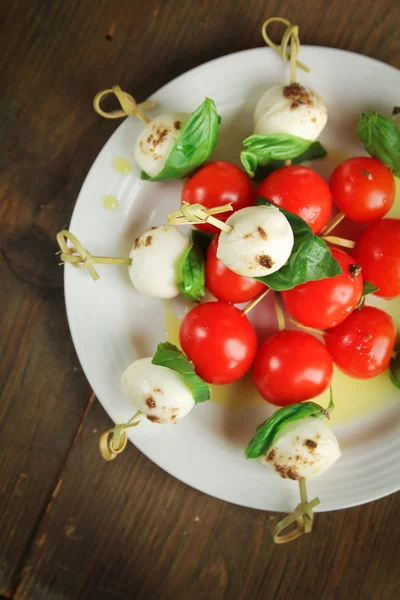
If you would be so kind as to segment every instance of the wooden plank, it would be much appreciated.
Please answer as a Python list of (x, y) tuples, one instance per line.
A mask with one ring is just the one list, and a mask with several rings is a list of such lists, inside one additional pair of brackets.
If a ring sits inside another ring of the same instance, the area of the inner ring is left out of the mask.
[(1, 435), (0, 440), (0, 451), (2, 458), (0, 465), (0, 528), (3, 533), (0, 537), (0, 589), (4, 595), (10, 594), (15, 584), (15, 578), (26, 548), (41, 517), (59, 471), (69, 450), (72, 437), (78, 426), (81, 416), (89, 397), (89, 389), (70, 343), (66, 320), (62, 315), (63, 299), (61, 290), (55, 290), (46, 298), (47, 290), (43, 288), (36, 294), (17, 279), (8, 278), (10, 272), (8, 268), (2, 275), (3, 286), (0, 295), (5, 301), (2, 306), (7, 305), (7, 297), (13, 300), (3, 312), (2, 331), (11, 325), (11, 331), (2, 335), (6, 349), (2, 362), (0, 382), (2, 397), (0, 412)]
[(0, 274), (2, 284), (0, 288), (2, 358), (0, 377), (1, 400), (0, 409), (0, 530), (0, 593), (10, 596), (18, 581), (18, 574), (27, 547), (42, 516), (88, 401), (90, 390), (72, 346), (66, 319), (62, 285), (62, 271), (57, 265), (55, 235), (60, 226), (68, 222), (78, 190), (93, 156), (86, 156), (86, 164), (76, 154), (76, 143), (85, 131), (85, 125), (74, 112), (73, 103), (71, 114), (66, 113), (66, 103), (58, 100), (59, 93), (50, 85), (59, 68), (56, 62), (48, 68), (50, 31), (43, 31), (43, 10), (38, 3), (10, 3), (8, 16), (3, 14), (2, 29), (4, 52), (0, 59), (0, 67), (2, 86), (0, 134), (2, 149), (0, 156), (0, 241), (1, 245)]
[[(106, 427), (107, 420), (99, 405), (91, 409), (82, 437), (77, 437), (64, 474), (59, 475), (89, 398), (89, 388), (78, 365), (68, 332), (62, 294), (62, 273), (53, 259), (55, 233), (68, 222), (78, 190), (94, 158), (117, 124), (99, 119), (91, 110), (93, 93), (112, 83), (120, 83), (140, 100), (177, 75), (205, 61), (230, 52), (262, 45), (259, 29), (264, 18), (273, 15), (287, 16), (301, 27), (302, 42), (334, 46), (360, 52), (399, 66), (397, 34), (400, 22), (397, 4), (390, 0), (335, 0), (271, 1), (247, 0), (230, 1), (148, 0), (145, 5), (137, 0), (71, 0), (67, 2), (17, 0), (0, 6), (2, 46), (0, 70), (2, 84), (0, 132), (0, 241), (1, 245), (0, 334), (2, 341), (0, 427), (1, 462), (0, 469), (0, 593), (9, 596), (18, 584), (18, 598), (158, 598), (195, 598), (284, 597), (295, 593), (320, 598), (343, 597), (394, 598), (399, 586), (394, 558), (399, 555), (398, 532), (390, 524), (389, 515), (400, 508), (396, 496), (373, 505), (320, 517), (315, 535), (287, 549), (272, 547), (266, 529), (270, 516), (223, 503), (195, 492), (164, 474), (132, 448), (117, 462), (107, 465), (98, 458), (94, 430)], [(53, 493), (54, 499), (36, 535), (34, 534)], [(111, 41), (105, 37), (114, 21), (117, 25)]]
[(349, 510), (317, 515), (315, 529), (311, 535), (287, 546), (277, 547), (271, 541), (271, 528), (277, 516), (222, 502), (193, 490), (163, 472), (131, 446), (115, 461), (106, 464), (97, 451), (98, 433), (108, 427), (109, 422), (98, 403), (91, 408), (80, 438), (76, 440), (62, 477), (62, 486), (48, 510), (35, 538), (15, 600), (52, 600), (56, 598), (106, 600), (110, 599), (167, 600), (236, 598), (241, 599), (290, 598), (331, 599), (365, 598), (390, 600), (398, 598), (400, 533), (393, 520), (400, 507), (400, 495), (394, 495), (375, 503)]

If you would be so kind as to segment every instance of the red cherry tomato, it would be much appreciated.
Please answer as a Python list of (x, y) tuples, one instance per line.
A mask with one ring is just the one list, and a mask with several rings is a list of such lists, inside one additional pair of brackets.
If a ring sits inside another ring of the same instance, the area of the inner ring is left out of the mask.
[(377, 159), (369, 157), (354, 157), (346, 160), (336, 167), (330, 179), (330, 185), (334, 201), (342, 213), (351, 220), (358, 223), (367, 223), (381, 219), (392, 207), (396, 193), (394, 177), (388, 168)]
[(396, 329), (392, 319), (387, 313), (374, 307), (365, 306), (355, 311), (345, 321), (338, 326), (328, 331), (325, 337), (327, 347), (335, 363), (346, 373), (353, 377), (365, 379), (373, 377), (380, 374), (388, 367), (396, 339)]
[[(252, 194), (251, 182), (245, 173), (238, 167), (234, 164), (226, 161), (215, 161), (207, 164), (201, 168), (191, 177), (185, 182), (182, 194), (182, 201), (191, 204), (199, 203), (208, 208), (218, 207), (231, 202), (234, 211), (256, 204)], [(214, 232), (219, 230), (209, 223), (195, 226), (205, 231)], [(218, 219), (225, 221), (233, 212), (226, 212), (216, 215)]]
[(310, 334), (298, 331), (283, 331), (275, 334), (262, 344), (257, 354), (253, 369), (253, 375), (256, 386), (260, 394), (268, 401), (279, 406), (284, 406), (313, 398), (325, 390), (331, 381), (333, 370), (332, 360), (324, 345), (316, 338)]
[(217, 258), (218, 236), (213, 239), (208, 249), (205, 272), (206, 286), (211, 293), (219, 300), (232, 303), (239, 303), (246, 302), (258, 296), (264, 292), (266, 288), (264, 284), (254, 279), (245, 277), (238, 275), (229, 269)]
[(322, 177), (311, 169), (303, 166), (293, 165), (278, 169), (268, 176), (257, 188), (255, 197), (262, 196), (276, 205), (301, 217), (312, 229), (315, 234), (321, 231), (328, 221), (332, 210), (332, 197), (329, 187)]
[(338, 261), (344, 273), (334, 278), (308, 282), (282, 293), (283, 300), (289, 312), (301, 323), (308, 326), (321, 329), (327, 329), (335, 326), (344, 321), (357, 305), (362, 295), (363, 279), (361, 273), (354, 275), (357, 271), (354, 259), (341, 250), (332, 249), (332, 254)]
[(221, 302), (209, 302), (198, 305), (185, 316), (180, 327), (180, 344), (187, 357), (193, 362), (196, 373), (207, 382), (221, 385), (233, 382), (243, 376), (252, 365), (257, 349), (257, 340), (254, 328), (242, 311), (232, 305)]
[(393, 298), (400, 295), (400, 219), (384, 219), (370, 225), (362, 232), (357, 241), (353, 254), (356, 261), (362, 266), (364, 279), (376, 285), (380, 289), (374, 294), (387, 298)]

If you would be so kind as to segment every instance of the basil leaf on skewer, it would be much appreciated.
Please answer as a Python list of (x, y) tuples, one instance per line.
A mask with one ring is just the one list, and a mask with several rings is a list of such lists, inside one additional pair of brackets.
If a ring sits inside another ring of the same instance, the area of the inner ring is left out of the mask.
[[(277, 291), (288, 290), (306, 282), (335, 277), (343, 273), (338, 261), (332, 255), (331, 251), (324, 240), (313, 233), (308, 224), (299, 216), (278, 207), (288, 220), (293, 231), (294, 241), (292, 252), (286, 264), (273, 274), (255, 278)], [(258, 205), (270, 206), (273, 204), (260, 196), (257, 200)]]
[(378, 113), (374, 112), (369, 112), (365, 113), (361, 113), (358, 119), (358, 125), (357, 130), (358, 136), (371, 156), (375, 157), (388, 166), (395, 176), (400, 177), (400, 130), (393, 120), (384, 117)]
[[(163, 119), (154, 120), (147, 125), (137, 142), (135, 153), (136, 160), (142, 169), (141, 174), (142, 179), (152, 181), (164, 181), (177, 179), (185, 177), (198, 168), (209, 158), (213, 151), (218, 137), (218, 129), (220, 120), (213, 100), (206, 98), (203, 102), (190, 116), (186, 122), (178, 115), (176, 119), (171, 119), (169, 115), (162, 115)], [(149, 164), (149, 169), (143, 166)]]
[(305, 161), (324, 157), (328, 154), (319, 141), (308, 140), (285, 133), (270, 134), (263, 134), (253, 135), (242, 141), (245, 148), (241, 153), (240, 157), (244, 168), (250, 177), (257, 175), (257, 180), (262, 176), (267, 176), (268, 172), (284, 166), (286, 160), (290, 160), (295, 164)]
[(157, 351), (152, 360), (152, 364), (162, 366), (176, 371), (187, 384), (190, 387), (195, 403), (204, 402), (210, 398), (210, 390), (207, 384), (196, 374), (192, 365), (186, 356), (175, 346), (168, 342), (158, 344)]

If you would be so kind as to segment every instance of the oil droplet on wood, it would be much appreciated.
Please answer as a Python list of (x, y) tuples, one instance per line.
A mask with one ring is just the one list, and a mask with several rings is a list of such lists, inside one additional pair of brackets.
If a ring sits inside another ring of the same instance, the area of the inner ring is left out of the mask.
[(132, 165), (129, 160), (126, 159), (122, 157), (115, 157), (112, 161), (112, 167), (119, 173), (123, 175), (125, 175), (129, 174), (132, 169)]
[(103, 196), (101, 201), (103, 206), (107, 209), (110, 210), (114, 210), (119, 206), (119, 202), (117, 198), (116, 197), (111, 195), (106, 195), (108, 196)]

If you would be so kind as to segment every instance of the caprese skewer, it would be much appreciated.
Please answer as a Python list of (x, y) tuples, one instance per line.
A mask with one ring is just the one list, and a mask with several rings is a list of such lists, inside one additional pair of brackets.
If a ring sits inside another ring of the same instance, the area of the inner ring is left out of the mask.
[[(245, 454), (247, 459), (259, 459), (262, 464), (270, 468), (282, 478), (299, 482), (301, 501), (293, 512), (289, 514), (278, 523), (273, 532), (273, 538), (276, 543), (286, 543), (305, 533), (311, 532), (313, 523), (313, 508), (320, 503), (318, 497), (309, 502), (307, 498), (306, 480), (320, 475), (332, 466), (342, 456), (336, 436), (332, 431), (321, 419), (325, 417), (329, 418), (329, 414), (334, 407), (331, 391), (331, 400), (327, 410), (313, 402), (304, 402), (292, 405), (279, 409), (268, 419), (258, 427), (255, 435), (246, 448)], [(296, 522), (296, 527), (285, 533), (283, 532)]]
[(188, 415), (197, 403), (207, 401), (210, 397), (210, 390), (207, 384), (196, 374), (192, 365), (183, 353), (175, 346), (167, 342), (158, 345), (157, 350), (154, 356), (136, 360), (124, 370), (121, 380), (121, 387), (137, 410), (131, 419), (125, 423), (117, 424), (111, 429), (101, 435), (99, 441), (100, 452), (105, 460), (112, 460), (125, 449), (127, 441), (126, 429), (139, 425), (143, 415), (150, 423), (162, 425), (175, 424)]
[[(135, 143), (134, 152), (134, 158), (141, 171), (141, 179), (153, 181), (163, 181), (181, 178), (185, 177), (198, 168), (209, 158), (216, 144), (220, 119), (214, 101), (208, 98), (192, 113), (164, 113), (150, 119), (144, 114), (143, 105), (138, 105), (132, 96), (121, 90), (118, 85), (100, 92), (94, 98), (93, 105), (96, 112), (106, 118), (117, 118), (134, 115), (143, 122), (145, 126)], [(103, 98), (113, 93), (117, 98), (121, 106), (121, 110), (109, 113), (100, 108)]]
[[(297, 60), (300, 44), (298, 26), (291, 24), (286, 18), (269, 18), (262, 27), (262, 35), (267, 45), (274, 50), (285, 60), (290, 62), (290, 79), (287, 85), (279, 84), (267, 89), (257, 103), (254, 114), (254, 133), (242, 142), (245, 148), (241, 154), (241, 161), (247, 173), (253, 178), (259, 169), (267, 167), (277, 168), (284, 165), (289, 165), (294, 159), (299, 162), (325, 156), (326, 152), (321, 145), (315, 141), (323, 130), (328, 120), (328, 110), (325, 102), (314, 90), (298, 83), (296, 79), (296, 70), (298, 66), (308, 72), (309, 68)], [(267, 34), (267, 28), (274, 22), (284, 23), (286, 29), (279, 46), (275, 44)]]

